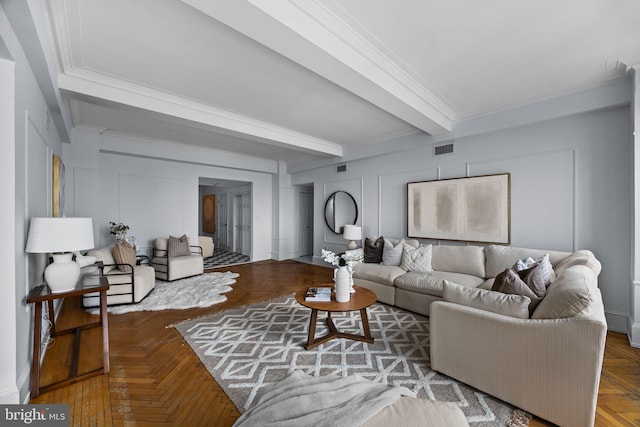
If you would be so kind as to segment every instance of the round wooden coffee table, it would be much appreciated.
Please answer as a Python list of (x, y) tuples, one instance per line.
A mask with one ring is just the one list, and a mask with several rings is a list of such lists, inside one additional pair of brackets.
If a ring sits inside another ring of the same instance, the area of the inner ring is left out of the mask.
[[(308, 341), (305, 347), (306, 351), (312, 349), (334, 338), (344, 338), (371, 343), (375, 342), (372, 336), (371, 337), (366, 308), (374, 304), (377, 298), (375, 293), (363, 287), (353, 286), (356, 292), (352, 294), (349, 301), (342, 303), (335, 301), (335, 295), (333, 292), (331, 302), (319, 302), (305, 301), (306, 288), (296, 293), (296, 301), (302, 305), (311, 309), (311, 315), (308, 336)], [(338, 331), (335, 326), (331, 317), (331, 313), (338, 312), (348, 312), (351, 311), (360, 311), (364, 335), (357, 335)], [(326, 323), (329, 328), (329, 332), (325, 335), (315, 339), (315, 334), (318, 311), (327, 311)], [(333, 287), (333, 283), (326, 283), (313, 287)]]

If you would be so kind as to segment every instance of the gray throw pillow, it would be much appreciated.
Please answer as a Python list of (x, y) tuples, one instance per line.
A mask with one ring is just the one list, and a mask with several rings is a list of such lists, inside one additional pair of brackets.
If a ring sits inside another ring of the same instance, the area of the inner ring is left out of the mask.
[(528, 309), (532, 314), (536, 307), (543, 298), (546, 293), (546, 286), (543, 268), (538, 264), (524, 270), (517, 272), (512, 269), (507, 269), (496, 277), (493, 285), (492, 290), (508, 294), (522, 295), (532, 299)]
[(381, 236), (374, 241), (368, 238), (365, 239), (364, 254), (364, 263), (378, 263), (378, 264), (382, 262), (382, 258), (384, 246), (384, 238)]
[(402, 254), (403, 250), (404, 238), (398, 244), (394, 246), (390, 240), (385, 238), (384, 241), (384, 248), (382, 256), (382, 261), (384, 265), (391, 266), (400, 266), (401, 262)]
[(186, 256), (190, 255), (189, 243), (186, 235), (184, 235), (179, 238), (172, 236), (169, 237), (167, 250), (169, 258), (181, 256)]

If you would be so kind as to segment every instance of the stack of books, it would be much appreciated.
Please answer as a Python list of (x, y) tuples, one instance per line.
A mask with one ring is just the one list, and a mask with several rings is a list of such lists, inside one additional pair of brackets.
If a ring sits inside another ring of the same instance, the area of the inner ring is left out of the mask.
[(308, 289), (305, 295), (305, 301), (320, 302), (331, 302), (331, 287), (320, 287), (318, 288), (308, 288)]

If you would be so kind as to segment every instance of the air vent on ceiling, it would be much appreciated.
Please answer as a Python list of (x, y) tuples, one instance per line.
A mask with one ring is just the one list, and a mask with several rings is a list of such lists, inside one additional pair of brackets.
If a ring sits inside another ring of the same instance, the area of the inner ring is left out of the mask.
[(344, 165), (338, 165), (337, 168), (337, 172), (346, 172), (347, 170), (347, 166), (346, 164)]
[(448, 154), (453, 154), (454, 152), (454, 144), (452, 143), (442, 145), (434, 147), (434, 156), (436, 156)]

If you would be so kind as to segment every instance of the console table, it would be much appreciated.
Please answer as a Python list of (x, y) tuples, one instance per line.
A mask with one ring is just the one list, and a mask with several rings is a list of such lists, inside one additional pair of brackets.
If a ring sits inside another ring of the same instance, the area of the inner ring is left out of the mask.
[[(109, 373), (109, 361), (108, 320), (107, 314), (106, 292), (110, 288), (106, 278), (102, 276), (94, 269), (88, 268), (87, 273), (83, 271), (75, 289), (67, 292), (53, 293), (47, 285), (43, 285), (33, 288), (27, 297), (27, 303), (34, 303), (34, 328), (33, 357), (31, 371), (31, 398), (36, 397), (41, 393), (80, 381), (93, 376)], [(75, 334), (73, 353), (73, 359), (68, 378), (45, 386), (40, 387), (40, 366), (42, 323), (42, 306), (47, 303), (51, 323), (50, 336), (55, 337), (68, 334)], [(77, 296), (98, 291), (100, 295), (100, 321), (62, 330), (56, 330), (53, 304), (53, 300)], [(78, 374), (78, 365), (80, 345), (80, 335), (82, 331), (93, 327), (102, 327), (103, 349), (103, 367), (84, 373)]]

